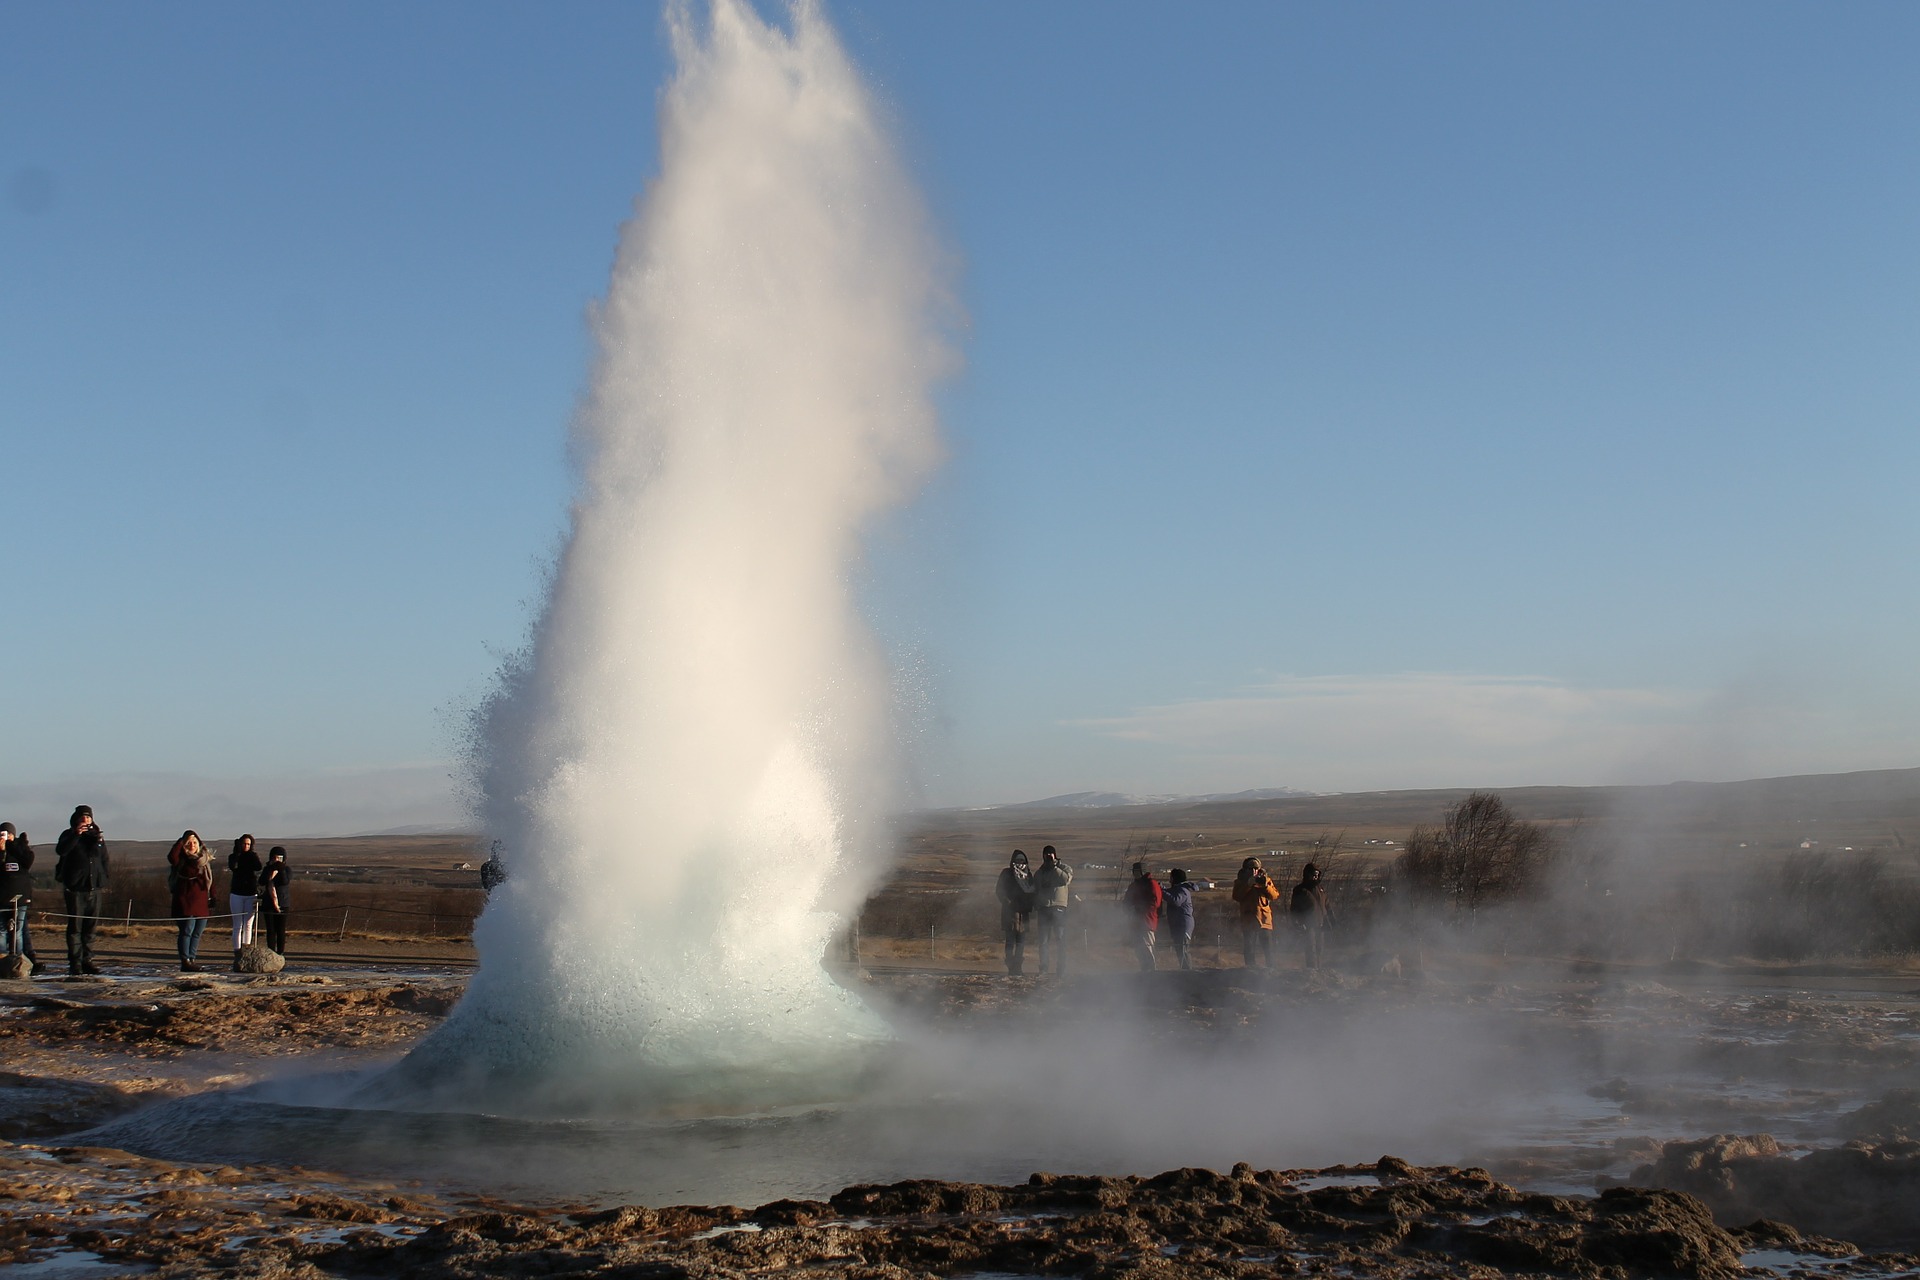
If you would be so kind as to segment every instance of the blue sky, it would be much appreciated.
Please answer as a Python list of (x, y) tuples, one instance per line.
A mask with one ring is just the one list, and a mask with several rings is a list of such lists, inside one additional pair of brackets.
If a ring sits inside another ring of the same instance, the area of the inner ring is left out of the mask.
[[(841, 0), (828, 8), (887, 105), (959, 266), (967, 368), (943, 393), (950, 460), (922, 502), (878, 535), (869, 595), (919, 719), (912, 769), (929, 803), (985, 803), (1084, 789), (1166, 792), (1672, 779), (1920, 765), (1915, 465), (1920, 459), (1920, 164), (1920, 11), (1909, 5), (894, 5)], [(659, 10), (643, 4), (65, 5), (17, 2), (0, 9), (0, 467), (7, 490), (0, 806), (50, 828), (82, 797), (136, 826), (356, 831), (445, 818), (460, 711), (523, 634), (571, 492), (563, 436), (589, 360), (584, 309), (604, 289), (617, 231), (654, 164), (653, 101), (669, 65)]]

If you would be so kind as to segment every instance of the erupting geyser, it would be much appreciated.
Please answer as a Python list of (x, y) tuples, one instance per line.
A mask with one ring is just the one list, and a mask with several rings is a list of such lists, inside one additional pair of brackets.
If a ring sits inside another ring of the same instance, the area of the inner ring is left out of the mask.
[(792, 9), (790, 34), (764, 23), (743, 0), (713, 0), (705, 28), (681, 5), (668, 14), (679, 70), (660, 101), (661, 171), (623, 232), (607, 299), (595, 317), (600, 356), (572, 438), (581, 481), (568, 540), (529, 645), (476, 718), (475, 789), (485, 831), (505, 842), (511, 871), (475, 930), (482, 965), (455, 1014), (387, 1083), (560, 1108), (696, 1096), (745, 1102), (802, 1101), (884, 1031), (820, 966), (835, 921), (868, 890), (885, 779), (888, 680), (849, 583), (866, 523), (913, 492), (939, 453), (929, 388), (953, 361), (941, 331), (941, 262), (919, 201), (866, 89), (821, 13), (805, 2)]

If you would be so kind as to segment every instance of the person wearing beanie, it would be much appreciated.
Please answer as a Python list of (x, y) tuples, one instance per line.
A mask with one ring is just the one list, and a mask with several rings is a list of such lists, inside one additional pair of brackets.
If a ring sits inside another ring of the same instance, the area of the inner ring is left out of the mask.
[(286, 848), (274, 845), (270, 850), (268, 859), (258, 881), (258, 897), (265, 944), (284, 957), (286, 949), (287, 892), (290, 876)]
[(1035, 901), (1039, 924), (1039, 968), (1044, 974), (1050, 965), (1055, 976), (1063, 976), (1066, 962), (1066, 918), (1071, 899), (1070, 887), (1073, 877), (1073, 868), (1061, 861), (1054, 846), (1046, 844), (1042, 851), (1042, 866), (1034, 875)]
[(1333, 912), (1330, 900), (1322, 884), (1322, 873), (1316, 864), (1309, 862), (1303, 869), (1300, 882), (1293, 887), (1289, 905), (1290, 918), (1299, 935), (1303, 951), (1304, 968), (1315, 971), (1321, 966), (1324, 931), (1333, 921)]
[(1194, 899), (1195, 885), (1189, 878), (1186, 869), (1172, 868), (1169, 874), (1169, 881), (1163, 891), (1163, 907), (1164, 935), (1173, 946), (1180, 970), (1191, 970), (1192, 965), (1190, 950), (1195, 921)]
[(93, 958), (93, 943), (104, 894), (110, 881), (110, 853), (90, 806), (80, 805), (72, 813), (69, 826), (56, 843), (56, 878), (62, 886), (66, 913), (66, 935), (69, 976), (100, 974)]
[(1007, 973), (1012, 976), (1020, 976), (1024, 973), (1025, 940), (1034, 904), (1034, 883), (1028, 857), (1023, 850), (1015, 849), (1012, 854), (1008, 866), (1000, 871), (996, 881), (996, 897), (1000, 905), (1003, 936), (1003, 960)]

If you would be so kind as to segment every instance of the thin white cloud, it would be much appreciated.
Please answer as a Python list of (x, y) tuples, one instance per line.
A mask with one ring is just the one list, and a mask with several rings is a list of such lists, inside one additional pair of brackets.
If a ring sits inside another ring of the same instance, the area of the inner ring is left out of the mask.
[(1586, 688), (1544, 677), (1406, 673), (1389, 675), (1284, 677), (1227, 696), (1147, 706), (1125, 715), (1074, 722), (1081, 728), (1171, 758), (1174, 773), (1208, 777), (1226, 785), (1280, 783), (1325, 790), (1617, 780), (1638, 760), (1687, 736), (1710, 699), (1693, 691), (1637, 688)]
[(190, 827), (213, 839), (246, 831), (285, 837), (335, 835), (415, 829), (450, 831), (468, 826), (449, 763), (427, 762), (381, 767), (330, 769), (298, 774), (229, 777), (157, 772), (79, 775), (0, 785), (0, 815), (47, 843), (67, 824), (67, 816), (75, 804), (90, 804), (108, 835), (134, 839), (170, 838)]

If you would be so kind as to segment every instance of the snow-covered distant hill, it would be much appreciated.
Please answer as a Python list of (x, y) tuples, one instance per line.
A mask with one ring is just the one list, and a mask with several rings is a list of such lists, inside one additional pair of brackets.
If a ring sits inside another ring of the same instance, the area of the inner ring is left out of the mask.
[(1237, 792), (1184, 795), (1169, 794), (1140, 796), (1113, 792), (1088, 792), (1070, 793), (1024, 802), (975, 807), (979, 809), (1019, 809), (1106, 808), (1140, 805), (1264, 800), (1315, 796), (1321, 793), (1286, 787), (1251, 789)]

